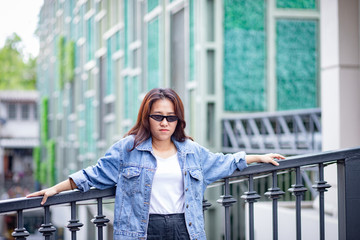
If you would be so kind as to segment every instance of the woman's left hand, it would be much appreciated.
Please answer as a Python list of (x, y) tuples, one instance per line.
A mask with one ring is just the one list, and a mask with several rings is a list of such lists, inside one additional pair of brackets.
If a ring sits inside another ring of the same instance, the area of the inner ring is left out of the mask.
[(279, 164), (275, 159), (279, 160), (280, 159), (285, 159), (285, 157), (279, 154), (275, 153), (270, 153), (268, 154), (260, 155), (260, 159), (259, 159), (260, 161), (258, 162), (269, 163), (270, 163), (276, 166), (280, 165)]

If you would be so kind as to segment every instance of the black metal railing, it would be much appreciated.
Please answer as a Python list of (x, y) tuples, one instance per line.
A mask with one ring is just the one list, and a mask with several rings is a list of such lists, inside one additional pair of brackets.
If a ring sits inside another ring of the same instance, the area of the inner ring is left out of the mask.
[[(360, 234), (360, 228), (357, 226), (360, 221), (360, 191), (357, 183), (360, 182), (360, 148), (356, 148), (338, 151), (334, 151), (302, 156), (291, 157), (281, 161), (279, 166), (275, 166), (268, 164), (257, 164), (250, 166), (243, 171), (237, 171), (232, 175), (226, 178), (222, 179), (220, 183), (224, 185), (224, 193), (217, 202), (225, 208), (225, 240), (232, 239), (231, 234), (231, 223), (230, 208), (237, 200), (237, 196), (232, 196), (229, 191), (231, 182), (248, 181), (248, 190), (241, 196), (248, 204), (249, 212), (248, 217), (249, 239), (254, 240), (254, 208), (260, 196), (254, 189), (254, 177), (269, 175), (272, 177), (272, 185), (265, 194), (272, 202), (272, 231), (273, 239), (278, 239), (278, 216), (278, 200), (284, 193), (284, 191), (290, 191), (295, 197), (295, 206), (296, 216), (293, 223), (296, 224), (296, 239), (301, 239), (301, 205), (304, 193), (307, 189), (304, 187), (301, 173), (302, 169), (311, 166), (317, 166), (319, 172), (318, 177), (313, 186), (319, 193), (319, 239), (325, 239), (325, 228), (324, 193), (331, 186), (324, 180), (324, 166), (336, 163), (338, 171), (338, 229), (339, 235), (338, 239), (356, 239)], [(113, 198), (115, 193), (115, 188), (104, 190), (99, 190), (93, 189), (85, 193), (78, 191), (71, 191), (62, 193), (49, 198), (44, 206), (40, 205), (41, 197), (29, 198), (22, 198), (0, 201), (0, 214), (12, 212), (17, 212), (17, 227), (12, 235), (16, 239), (25, 239), (29, 235), (23, 224), (23, 211), (27, 209), (38, 208), (44, 208), (44, 222), (39, 230), (43, 235), (45, 239), (49, 239), (56, 229), (50, 222), (50, 209), (53, 205), (66, 204), (70, 204), (71, 218), (67, 226), (71, 232), (72, 239), (76, 239), (76, 235), (82, 226), (77, 218), (76, 207), (77, 203), (81, 201), (85, 201), (93, 199), (97, 200), (97, 216), (92, 220), (98, 230), (98, 239), (103, 239), (103, 228), (109, 220), (103, 215), (102, 202), (104, 198)], [(295, 171), (295, 181), (290, 189), (279, 189), (277, 175), (285, 171)], [(210, 205), (205, 199), (203, 202), (205, 212)]]
[(76, 204), (79, 202), (96, 199), (98, 208), (96, 217), (92, 221), (98, 229), (98, 239), (103, 240), (103, 229), (109, 221), (103, 214), (102, 200), (105, 198), (114, 197), (115, 193), (115, 187), (104, 190), (92, 189), (88, 192), (74, 191), (69, 191), (50, 197), (43, 206), (40, 204), (42, 197), (26, 198), (19, 198), (0, 201), (0, 214), (17, 211), (17, 227), (12, 234), (13, 238), (21, 240), (26, 239), (29, 235), (23, 225), (23, 211), (28, 209), (39, 208), (44, 208), (44, 222), (38, 231), (43, 234), (45, 240), (50, 240), (56, 230), (56, 229), (50, 221), (50, 207), (55, 205), (66, 204), (70, 204), (71, 218), (67, 227), (71, 233), (72, 239), (76, 240), (76, 233), (84, 225), (77, 220)]

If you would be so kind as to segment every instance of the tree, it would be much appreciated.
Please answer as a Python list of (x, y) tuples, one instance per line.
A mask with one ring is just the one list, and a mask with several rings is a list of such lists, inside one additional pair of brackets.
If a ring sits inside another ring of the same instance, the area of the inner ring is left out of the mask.
[(24, 59), (24, 57), (21, 45), (21, 38), (15, 33), (7, 38), (4, 47), (0, 49), (0, 90), (8, 89), (12, 90), (19, 89), (36, 89), (36, 58), (31, 57), (27, 60)]

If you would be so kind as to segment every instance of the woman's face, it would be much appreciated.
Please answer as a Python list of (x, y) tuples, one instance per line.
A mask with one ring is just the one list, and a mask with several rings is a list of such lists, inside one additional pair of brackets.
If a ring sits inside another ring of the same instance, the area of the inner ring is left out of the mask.
[[(153, 139), (153, 141), (169, 141), (176, 128), (178, 121), (178, 120), (171, 122), (169, 121), (165, 118), (160, 121), (156, 121), (156, 120), (150, 117), (149, 116), (149, 121), (151, 134)], [(151, 108), (150, 115), (176, 116), (175, 114), (174, 105), (170, 100), (166, 99), (162, 99), (158, 100), (153, 103)]]

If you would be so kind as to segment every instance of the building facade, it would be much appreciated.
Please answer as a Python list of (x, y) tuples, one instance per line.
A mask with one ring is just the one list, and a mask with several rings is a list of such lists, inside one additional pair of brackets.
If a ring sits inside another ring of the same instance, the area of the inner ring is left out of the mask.
[(122, 137), (135, 122), (139, 105), (145, 93), (155, 87), (170, 87), (175, 89), (182, 98), (186, 109), (187, 131), (197, 141), (215, 151), (221, 150), (221, 119), (229, 114), (243, 112), (259, 112), (311, 108), (319, 107), (319, 6), (316, 0), (299, 1), (269, 0), (265, 1), (229, 0), (224, 1), (182, 0), (115, 1), (111, 0), (60, 1), (45, 1), (41, 11), (38, 29), (41, 49), (38, 60), (38, 85), (41, 101), (40, 107), (42, 115), (46, 115), (42, 121), (43, 141), (54, 141), (55, 146), (56, 168), (62, 170), (56, 172), (56, 180), (64, 179), (68, 174), (92, 163), (115, 141)]
[[(37, 32), (40, 40), (40, 51), (38, 62), (39, 115), (41, 119), (41, 145), (36, 156), (37, 179), (44, 185), (49, 185), (67, 178), (69, 174), (95, 163), (110, 145), (122, 137), (135, 123), (139, 105), (145, 93), (155, 87), (170, 87), (178, 92), (184, 103), (188, 134), (201, 144), (213, 151), (220, 151), (222, 142), (222, 119), (240, 113), (267, 112), (316, 108), (320, 107), (320, 3), (316, 0), (85, 0), (46, 0), (41, 10)], [(209, 235), (220, 240), (222, 227), (210, 222)], [(218, 211), (209, 211), (212, 220), (222, 216)]]
[(39, 126), (37, 114), (37, 101), (38, 95), (36, 91), (0, 91), (0, 178), (0, 195), (2, 199), (18, 197), (22, 197), (34, 190), (33, 168), (33, 149), (39, 146)]

